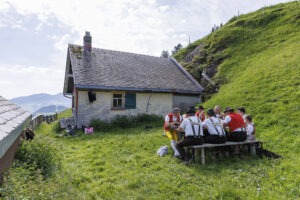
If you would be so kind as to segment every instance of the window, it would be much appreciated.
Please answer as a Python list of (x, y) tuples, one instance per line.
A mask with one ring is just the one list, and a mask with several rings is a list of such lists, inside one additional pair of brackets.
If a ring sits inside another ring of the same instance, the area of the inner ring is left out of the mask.
[(124, 102), (123, 104), (124, 97), (123, 99), (123, 94), (113, 94), (113, 103), (112, 107), (115, 108), (124, 108)]
[(134, 93), (115, 93), (113, 94), (112, 105), (112, 109), (135, 109), (136, 107), (136, 94)]
[(136, 94), (134, 93), (126, 93), (125, 98), (125, 108), (128, 109), (135, 109), (136, 107)]

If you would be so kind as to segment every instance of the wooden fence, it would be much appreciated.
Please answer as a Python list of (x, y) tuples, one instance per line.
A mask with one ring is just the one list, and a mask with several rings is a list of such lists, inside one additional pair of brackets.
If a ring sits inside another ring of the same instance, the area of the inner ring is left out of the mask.
[(32, 119), (29, 126), (33, 132), (42, 122), (47, 122), (48, 124), (58, 119), (57, 114), (57, 113), (53, 114), (38, 115), (33, 118)]

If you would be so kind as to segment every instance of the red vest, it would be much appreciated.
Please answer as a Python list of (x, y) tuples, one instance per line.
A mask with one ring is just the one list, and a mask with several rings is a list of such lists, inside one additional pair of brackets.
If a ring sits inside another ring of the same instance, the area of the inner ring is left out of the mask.
[[(205, 113), (202, 113), (201, 119), (202, 123), (205, 119)], [(199, 118), (199, 112), (196, 112), (197, 117)]]
[[(173, 121), (173, 113), (169, 113), (171, 114), (168, 114), (169, 118), (169, 123), (172, 123)], [(166, 131), (170, 129), (168, 127), (167, 129), (166, 123), (165, 121), (164, 126), (164, 130)], [(177, 122), (180, 123), (180, 115), (178, 115), (177, 118)]]
[(230, 113), (229, 115), (231, 119), (231, 120), (228, 124), (230, 132), (232, 132), (237, 129), (240, 128), (245, 128), (245, 123), (242, 116), (236, 113)]

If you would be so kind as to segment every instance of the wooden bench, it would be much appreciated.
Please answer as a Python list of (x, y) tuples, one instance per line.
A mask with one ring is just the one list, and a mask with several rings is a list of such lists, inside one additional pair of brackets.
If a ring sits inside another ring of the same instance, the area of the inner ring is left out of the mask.
[[(228, 142), (221, 144), (211, 144), (205, 143), (201, 145), (187, 146), (187, 150), (192, 149), (194, 154), (195, 161), (197, 162), (197, 158), (199, 158), (199, 154), (200, 154), (201, 162), (202, 165), (205, 165), (205, 148), (223, 147), (227, 146), (244, 145), (259, 144), (250, 146), (250, 151), (252, 155), (256, 155), (256, 149), (260, 144), (261, 148), (264, 142), (265, 144), (265, 142), (257, 140), (252, 141), (248, 140), (247, 140), (243, 142)], [(201, 151), (201, 155), (199, 151), (199, 149)]]

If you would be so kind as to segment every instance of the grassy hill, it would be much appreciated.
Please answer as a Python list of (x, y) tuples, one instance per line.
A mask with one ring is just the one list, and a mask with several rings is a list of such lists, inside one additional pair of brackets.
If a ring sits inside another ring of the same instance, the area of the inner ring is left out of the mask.
[[(203, 104), (207, 107), (212, 107), (218, 104), (224, 108), (228, 106), (235, 107), (243, 106), (249, 114), (253, 115), (258, 131), (258, 138), (268, 141), (269, 147), (278, 152), (293, 160), (291, 164), (295, 162), (299, 165), (300, 139), (299, 135), (300, 129), (300, 41), (300, 3), (292, 2), (291, 3), (281, 4), (267, 8), (261, 9), (255, 12), (237, 17), (233, 17), (228, 23), (217, 31), (181, 50), (175, 57), (190, 71), (195, 73), (196, 69), (201, 68), (204, 72), (210, 68), (213, 62), (218, 63), (215, 74), (211, 78), (220, 85), (219, 93), (213, 95), (207, 94), (210, 99)], [(185, 62), (187, 56), (200, 45), (204, 48), (188, 62)]]
[[(197, 78), (198, 69), (202, 70), (221, 86), (217, 94), (208, 93), (208, 99), (204, 104), (207, 108), (219, 104), (224, 108), (228, 106), (244, 106), (248, 113), (252, 114), (257, 127), (257, 138), (267, 142), (266, 148), (282, 155), (283, 159), (262, 159), (255, 156), (243, 156), (239, 158), (222, 159), (216, 160), (210, 153), (207, 165), (194, 164), (187, 166), (172, 157), (172, 152), (162, 158), (156, 155), (158, 148), (169, 143), (167, 138), (161, 136), (162, 132), (162, 124), (153, 124), (153, 129), (147, 130), (142, 125), (132, 129), (117, 129), (86, 136), (81, 133), (75, 137), (57, 137), (62, 132), (57, 129), (58, 122), (50, 124), (42, 124), (36, 132), (38, 138), (45, 138), (60, 147), (59, 153), (62, 158), (62, 168), (56, 176), (48, 178), (43, 182), (34, 180), (30, 182), (30, 187), (23, 183), (18, 173), (19, 168), (11, 168), (11, 175), (4, 179), (9, 188), (3, 191), (9, 191), (20, 199), (34, 194), (43, 195), (43, 199), (50, 199), (54, 196), (58, 199), (252, 199), (300, 199), (300, 155), (300, 124), (300, 5), (294, 2), (271, 7), (248, 14), (233, 18), (219, 30), (181, 50), (175, 57)], [(61, 113), (60, 117), (70, 115), (70, 110)], [(58, 189), (47, 189), (48, 185)], [(191, 52), (198, 47), (198, 51)]]
[[(255, 12), (248, 14), (234, 17), (227, 23), (217, 31), (189, 45), (174, 56), (178, 61), (204, 85), (208, 87), (208, 93), (211, 94), (212, 85), (200, 77), (199, 72), (204, 72), (219, 85), (230, 83), (230, 87), (236, 85), (240, 86), (238, 92), (242, 94), (256, 91), (265, 93), (264, 88), (265, 85), (272, 86), (276, 88), (268, 88), (269, 93), (276, 94), (276, 89), (287, 86), (296, 87), (299, 79), (298, 67), (300, 52), (299, 53), (300, 21), (300, 3), (292, 2), (261, 9)], [(290, 79), (291, 83), (285, 83), (285, 79), (282, 75), (288, 76), (293, 75)], [(262, 85), (261, 89), (244, 83), (252, 83)], [(278, 78), (284, 83), (276, 83)], [(206, 94), (206, 99), (211, 96)], [(274, 86), (275, 82), (278, 86)], [(248, 89), (253, 88), (253, 90)]]

